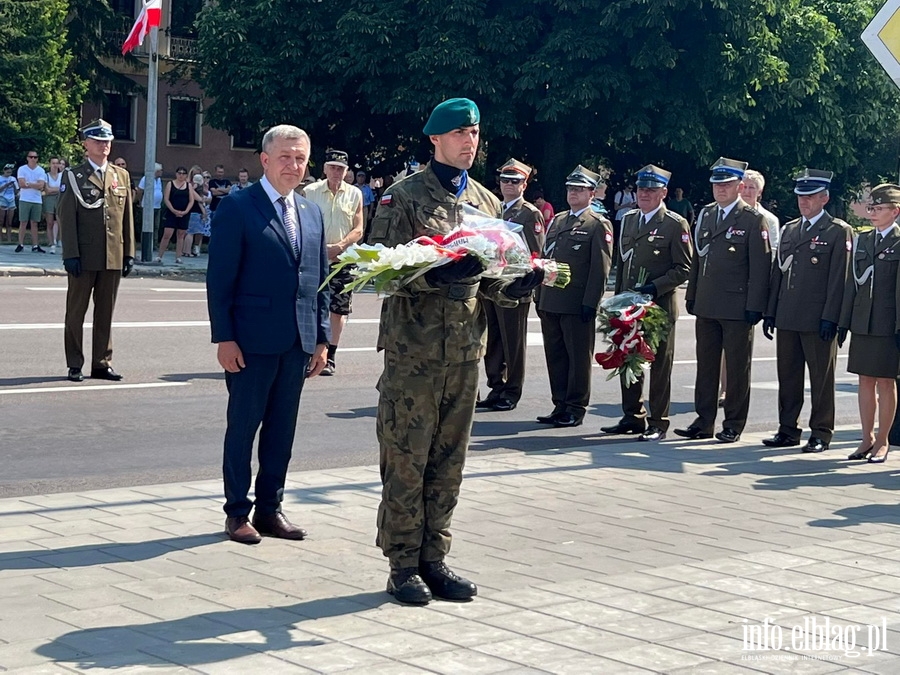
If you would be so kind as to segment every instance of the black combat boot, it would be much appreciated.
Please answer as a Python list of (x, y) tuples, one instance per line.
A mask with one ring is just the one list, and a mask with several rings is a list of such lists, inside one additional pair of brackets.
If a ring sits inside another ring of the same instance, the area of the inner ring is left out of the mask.
[(430, 589), (433, 595), (440, 598), (450, 600), (467, 600), (477, 595), (477, 586), (472, 582), (459, 576), (449, 569), (443, 561), (435, 561), (431, 562), (421, 561), (419, 567), (421, 577)]
[(432, 593), (419, 574), (419, 570), (414, 567), (392, 568), (389, 577), (386, 591), (402, 603), (420, 605), (426, 604), (432, 600)]

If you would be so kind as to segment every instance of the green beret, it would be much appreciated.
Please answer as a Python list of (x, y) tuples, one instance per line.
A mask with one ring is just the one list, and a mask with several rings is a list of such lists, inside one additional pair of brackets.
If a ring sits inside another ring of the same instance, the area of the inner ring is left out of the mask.
[(480, 113), (477, 106), (472, 100), (465, 98), (451, 98), (437, 105), (432, 112), (423, 130), (424, 135), (440, 135), (459, 128), (473, 126), (480, 123)]

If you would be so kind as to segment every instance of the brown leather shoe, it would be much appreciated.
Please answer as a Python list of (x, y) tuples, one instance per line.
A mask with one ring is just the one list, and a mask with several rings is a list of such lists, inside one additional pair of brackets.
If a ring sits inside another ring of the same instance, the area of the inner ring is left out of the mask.
[(245, 516), (240, 517), (226, 517), (225, 530), (231, 540), (239, 543), (250, 544), (257, 544), (261, 542), (261, 537), (258, 531), (249, 523), (249, 519)]
[(255, 513), (253, 519), (253, 525), (260, 534), (281, 538), (293, 540), (304, 540), (308, 535), (307, 531), (290, 523), (284, 514), (279, 512), (272, 514), (262, 515)]

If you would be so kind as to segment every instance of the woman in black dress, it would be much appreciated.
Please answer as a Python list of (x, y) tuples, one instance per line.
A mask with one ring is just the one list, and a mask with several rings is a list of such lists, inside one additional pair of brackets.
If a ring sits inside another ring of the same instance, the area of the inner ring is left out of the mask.
[(156, 262), (161, 264), (166, 250), (173, 233), (176, 233), (176, 264), (182, 264), (180, 254), (189, 222), (189, 215), (194, 203), (193, 191), (188, 184), (186, 167), (181, 166), (176, 169), (175, 179), (167, 184), (164, 191), (164, 203), (168, 210), (164, 229)]
[[(858, 448), (848, 459), (867, 459), (871, 463), (884, 463), (890, 448), (888, 437), (897, 405), (896, 379), (900, 376), (900, 267), (900, 228), (896, 223), (900, 210), (900, 185), (883, 184), (871, 189), (871, 203), (866, 210), (873, 229), (857, 235), (853, 244), (852, 269), (843, 303), (840, 338), (845, 337), (847, 329), (852, 333), (849, 351), (848, 371), (859, 375), (858, 398), (863, 439)], [(876, 408), (878, 413), (878, 434), (874, 431)]]

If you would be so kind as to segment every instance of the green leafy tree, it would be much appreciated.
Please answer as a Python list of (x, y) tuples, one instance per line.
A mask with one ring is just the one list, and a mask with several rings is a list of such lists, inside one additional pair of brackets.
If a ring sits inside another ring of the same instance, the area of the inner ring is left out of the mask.
[(403, 159), (412, 153), (425, 160), (429, 145), (420, 130), (432, 105), (449, 96), (471, 97), (481, 106), (484, 146), (480, 165), (491, 172), (510, 154), (536, 165), (552, 197), (561, 198), (562, 179), (571, 168), (588, 158), (602, 158), (620, 182), (649, 161), (667, 167), (694, 200), (708, 197), (707, 166), (720, 155), (746, 160), (768, 176), (767, 195), (790, 201), (791, 173), (805, 165), (835, 170), (839, 190), (894, 171), (896, 162), (885, 149), (898, 139), (898, 94), (858, 37), (881, 0), (533, 0), (527, 3), (501, 0), (348, 0), (338, 3), (289, 0), (221, 0), (207, 5), (199, 17), (200, 81), (214, 101), (207, 113), (212, 124), (233, 132), (291, 120), (310, 130), (317, 153), (331, 143), (369, 159)]
[(71, 141), (75, 136), (77, 121), (76, 113), (81, 100), (82, 87), (69, 77), (69, 66), (72, 58), (65, 45), (66, 34), (64, 25), (68, 8), (68, 0), (42, 0), (38, 2), (26, 2), (15, 0), (0, 0), (0, 82), (0, 157), (21, 162), (27, 149), (36, 149), (44, 156), (51, 154), (67, 154), (71, 149)]

